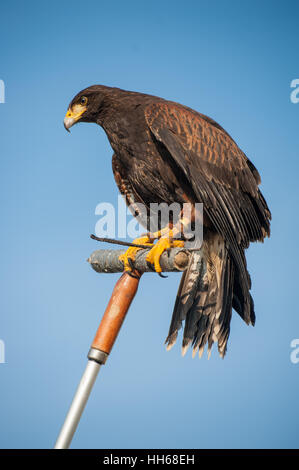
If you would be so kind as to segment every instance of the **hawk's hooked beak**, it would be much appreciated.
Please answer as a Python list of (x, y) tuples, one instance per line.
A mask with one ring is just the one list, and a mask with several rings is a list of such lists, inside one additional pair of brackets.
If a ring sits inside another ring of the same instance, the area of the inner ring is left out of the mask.
[(80, 104), (76, 104), (71, 108), (69, 108), (65, 116), (64, 121), (64, 126), (67, 131), (70, 132), (70, 128), (77, 122), (78, 122), (83, 113), (86, 111), (87, 108), (88, 107)]

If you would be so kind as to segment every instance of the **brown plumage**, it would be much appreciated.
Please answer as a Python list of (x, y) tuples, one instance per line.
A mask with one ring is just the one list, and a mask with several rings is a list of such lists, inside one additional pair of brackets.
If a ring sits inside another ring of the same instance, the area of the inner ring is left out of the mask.
[[(204, 210), (204, 226), (203, 257), (196, 251), (192, 256), (189, 268), (183, 275), (176, 301), (167, 341), (169, 348), (175, 342), (179, 328), (185, 319), (183, 350), (192, 342), (194, 349), (201, 354), (206, 343), (210, 349), (214, 341), (218, 341), (219, 354), (224, 357), (233, 307), (247, 324), (254, 324), (255, 318), (253, 302), (250, 293), (251, 283), (246, 264), (245, 251), (251, 241), (261, 241), (270, 234), (270, 224), (271, 214), (259, 189), (260, 179), (258, 171), (225, 130), (212, 119), (185, 106), (153, 96), (96, 85), (82, 91), (71, 101), (65, 123), (67, 129), (76, 122), (95, 122), (104, 128), (114, 152), (112, 163), (115, 179), (120, 191), (126, 199), (127, 204), (142, 203), (148, 208), (151, 203), (202, 202)], [(77, 117), (73, 109), (79, 110)]]

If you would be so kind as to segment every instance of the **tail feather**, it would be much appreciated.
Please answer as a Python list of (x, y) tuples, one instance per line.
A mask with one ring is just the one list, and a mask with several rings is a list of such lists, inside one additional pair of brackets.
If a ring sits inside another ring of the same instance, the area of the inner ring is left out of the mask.
[[(175, 342), (179, 331), (185, 319), (182, 349), (184, 355), (191, 343), (193, 347), (193, 356), (198, 352), (200, 358), (207, 344), (208, 356), (214, 342), (218, 342), (218, 350), (221, 357), (225, 356), (230, 330), (230, 324), (233, 307), (246, 322), (254, 324), (255, 319), (253, 302), (249, 292), (250, 278), (248, 273), (249, 284), (244, 293), (244, 284), (239, 279), (239, 270), (229, 252), (223, 239), (218, 235), (214, 234), (204, 246), (201, 252), (192, 253), (188, 270), (183, 274), (176, 301), (169, 333), (166, 341), (168, 350)], [(247, 273), (245, 253), (240, 254), (245, 263), (242, 267)]]
[(185, 319), (187, 313), (192, 306), (197, 292), (199, 283), (202, 275), (202, 271), (204, 264), (201, 253), (196, 251), (192, 253), (187, 270), (183, 273), (175, 303), (172, 319), (168, 336), (165, 342), (168, 350), (175, 344), (178, 335), (178, 331), (182, 328), (182, 323)]

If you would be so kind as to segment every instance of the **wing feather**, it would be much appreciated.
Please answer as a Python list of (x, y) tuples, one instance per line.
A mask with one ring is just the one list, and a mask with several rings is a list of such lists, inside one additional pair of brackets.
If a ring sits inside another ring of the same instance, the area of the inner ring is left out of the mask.
[(173, 159), (187, 178), (199, 202), (204, 203), (204, 212), (211, 222), (218, 233), (222, 235), (238, 268), (243, 293), (246, 293), (244, 315), (246, 321), (250, 322), (251, 302), (249, 291), (251, 283), (247, 268), (243, 249), (248, 247), (250, 241), (263, 240), (265, 236), (270, 235), (270, 221), (271, 215), (266, 203), (258, 188), (260, 177), (256, 169), (225, 130), (214, 121), (190, 109), (175, 103), (167, 102), (158, 102), (147, 106), (145, 110), (145, 117), (153, 137), (164, 145)]

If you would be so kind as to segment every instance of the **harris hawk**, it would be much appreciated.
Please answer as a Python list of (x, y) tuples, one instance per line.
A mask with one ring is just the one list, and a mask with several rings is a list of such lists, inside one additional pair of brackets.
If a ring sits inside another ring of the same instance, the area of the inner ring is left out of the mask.
[[(227, 348), (232, 310), (236, 311), (246, 323), (254, 325), (255, 321), (254, 303), (250, 293), (251, 281), (247, 268), (245, 251), (251, 241), (263, 241), (270, 233), (271, 213), (259, 188), (261, 180), (259, 172), (228, 133), (214, 120), (181, 104), (150, 95), (95, 84), (79, 92), (70, 103), (64, 121), (64, 126), (68, 130), (77, 122), (95, 122), (104, 129), (113, 150), (112, 165), (115, 180), (128, 205), (141, 203), (149, 210), (152, 203), (179, 203), (182, 207), (188, 201), (194, 208), (198, 202), (203, 204), (203, 240), (201, 252), (194, 250), (191, 255), (188, 267), (182, 276), (175, 304), (171, 323), (166, 342), (168, 350), (175, 342), (179, 331), (184, 321), (183, 355), (191, 343), (194, 354), (198, 351), (200, 357), (207, 343), (209, 354), (213, 343), (217, 342), (220, 356), (224, 357)], [(191, 211), (190, 219), (185, 221), (183, 211), (179, 218), (156, 232), (134, 240), (138, 244), (147, 244), (150, 248), (146, 260), (152, 264), (157, 272), (161, 272), (159, 261), (162, 252), (172, 246), (184, 246), (184, 240), (174, 238), (184, 224), (191, 224), (197, 216), (197, 211)], [(137, 248), (130, 247), (122, 258), (125, 270), (131, 271)], [(206, 269), (203, 276), (199, 265), (204, 258)]]

